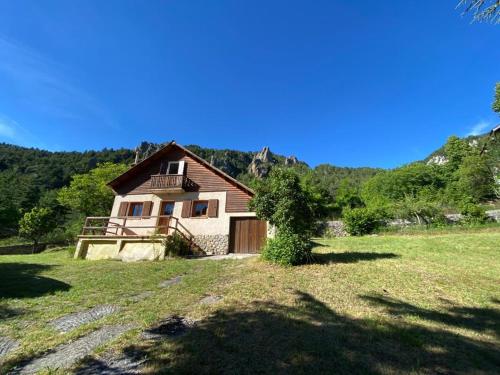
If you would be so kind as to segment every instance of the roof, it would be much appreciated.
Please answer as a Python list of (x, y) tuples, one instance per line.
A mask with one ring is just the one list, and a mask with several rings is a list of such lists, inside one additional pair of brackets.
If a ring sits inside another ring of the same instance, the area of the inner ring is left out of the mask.
[(108, 183), (108, 185), (114, 190), (118, 185), (127, 180), (144, 168), (160, 158), (166, 153), (170, 151), (174, 148), (178, 148), (194, 159), (196, 160), (229, 182), (253, 196), (254, 195), (254, 191), (245, 185), (205, 160), (184, 147), (178, 144), (174, 141), (172, 141), (145, 159), (133, 166), (125, 172)]

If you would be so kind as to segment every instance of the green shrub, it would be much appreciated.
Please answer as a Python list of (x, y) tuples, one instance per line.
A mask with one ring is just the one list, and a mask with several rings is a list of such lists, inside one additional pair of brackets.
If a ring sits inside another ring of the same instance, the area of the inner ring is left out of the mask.
[(346, 230), (350, 235), (357, 236), (373, 233), (377, 229), (384, 224), (383, 222), (384, 214), (378, 210), (367, 208), (355, 208), (353, 209), (345, 210), (343, 217)]
[(279, 231), (274, 238), (268, 240), (261, 254), (263, 259), (282, 265), (296, 265), (304, 263), (311, 260), (311, 251), (312, 245), (310, 241), (307, 237), (296, 234), (289, 231)]
[(76, 236), (71, 232), (66, 229), (62, 228), (55, 228), (54, 230), (43, 236), (42, 241), (48, 244), (74, 244), (76, 241)]
[(477, 205), (469, 202), (462, 205), (460, 213), (463, 215), (462, 222), (466, 224), (482, 224), (488, 221), (488, 217), (484, 209)]
[(430, 227), (437, 228), (443, 228), (452, 225), (445, 215), (441, 212), (440, 212), (430, 219)]
[(169, 257), (181, 257), (186, 256), (191, 254), (191, 250), (189, 242), (182, 236), (178, 233), (174, 233), (174, 234), (166, 237), (163, 241), (165, 251), (165, 255)]
[(250, 202), (249, 207), (256, 212), (258, 218), (267, 221), (277, 229), (276, 238), (269, 240), (262, 253), (263, 259), (282, 265), (296, 265), (307, 261), (311, 253), (311, 244), (309, 239), (317, 229), (317, 220), (324, 216), (326, 211), (324, 194), (301, 183), (299, 176), (295, 171), (289, 168), (273, 168), (268, 178), (258, 182), (255, 187), (256, 193)]

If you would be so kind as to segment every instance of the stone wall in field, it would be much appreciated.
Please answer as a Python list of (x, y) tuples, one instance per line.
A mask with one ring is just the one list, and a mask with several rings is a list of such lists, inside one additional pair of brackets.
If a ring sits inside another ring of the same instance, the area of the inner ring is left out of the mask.
[[(350, 235), (346, 231), (343, 222), (340, 220), (336, 220), (332, 221), (326, 221), (326, 228), (324, 228), (322, 235), (333, 237), (342, 237)], [(417, 224), (408, 220), (396, 219), (388, 222), (387, 225), (392, 226), (408, 226)], [(486, 215), (495, 221), (500, 222), (500, 210), (490, 210), (486, 211)], [(455, 223), (459, 222), (462, 218), (462, 214), (447, 214), (446, 217), (450, 223)]]
[(0, 249), (0, 255), (12, 255), (27, 254), (38, 253), (46, 249), (47, 245), (48, 244), (41, 244), (37, 245), (37, 246), (33, 252), (33, 245), (29, 244), (20, 244), (22, 245), (17, 245), (1, 246)]

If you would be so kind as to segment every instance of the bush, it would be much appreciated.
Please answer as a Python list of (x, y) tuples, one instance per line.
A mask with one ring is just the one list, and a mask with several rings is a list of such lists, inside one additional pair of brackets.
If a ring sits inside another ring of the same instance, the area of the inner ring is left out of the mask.
[(346, 230), (350, 235), (358, 236), (372, 233), (381, 226), (383, 225), (383, 213), (377, 210), (372, 209), (368, 208), (355, 208), (353, 209), (345, 210), (343, 217)]
[(460, 213), (463, 215), (462, 222), (466, 224), (482, 224), (488, 221), (488, 217), (484, 209), (477, 205), (473, 203), (466, 203), (462, 205)]
[(274, 238), (268, 240), (261, 254), (263, 259), (282, 265), (296, 265), (304, 263), (312, 259), (311, 254), (312, 245), (310, 241), (307, 237), (296, 234), (289, 231), (279, 231)]
[(256, 194), (250, 202), (249, 207), (256, 212), (258, 218), (267, 221), (277, 229), (276, 238), (270, 240), (265, 247), (262, 254), (263, 259), (282, 265), (295, 265), (305, 262), (310, 258), (311, 248), (310, 237), (317, 228), (317, 219), (323, 216), (326, 211), (325, 202), (323, 193), (314, 190), (302, 185), (299, 176), (292, 169), (274, 168), (267, 179), (259, 181), (256, 187)]
[(178, 233), (174, 233), (174, 234), (166, 237), (163, 241), (165, 251), (165, 255), (169, 257), (182, 257), (191, 254), (191, 250), (189, 242), (182, 236)]
[(49, 244), (70, 244), (75, 243), (75, 238), (72, 233), (70, 233), (66, 230), (63, 228), (55, 228), (55, 229), (43, 236), (42, 239), (43, 242)]
[(450, 221), (448, 219), (444, 214), (444, 213), (441, 212), (432, 217), (430, 221), (430, 226), (436, 228), (443, 228), (451, 225)]

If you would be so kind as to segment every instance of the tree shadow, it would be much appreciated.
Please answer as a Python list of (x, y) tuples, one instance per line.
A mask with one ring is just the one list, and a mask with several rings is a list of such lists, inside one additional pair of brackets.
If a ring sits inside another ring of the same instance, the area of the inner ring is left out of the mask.
[(124, 348), (122, 355), (118, 358), (106, 357), (98, 359), (89, 357), (85, 358), (75, 372), (75, 375), (89, 375), (100, 374), (113, 375), (136, 374), (141, 373), (141, 368), (146, 360), (147, 356), (147, 353), (141, 351), (137, 351), (130, 348)]
[(388, 259), (395, 258), (399, 257), (399, 255), (392, 253), (362, 252), (346, 252), (338, 253), (330, 252), (328, 253), (313, 253), (313, 262), (322, 264), (337, 263), (354, 263), (362, 261), (370, 261), (382, 259)]
[(20, 309), (13, 309), (5, 305), (0, 305), (0, 321), (3, 320), (9, 319), (15, 317), (24, 313), (24, 310)]
[(500, 310), (493, 308), (486, 308), (459, 306), (447, 302), (448, 304), (444, 311), (436, 311), (419, 307), (397, 299), (376, 294), (362, 296), (360, 297), (374, 304), (383, 306), (391, 315), (399, 316), (408, 315), (413, 315), (423, 319), (461, 328), (469, 329), (479, 333), (483, 333), (495, 336), (500, 338)]
[(321, 243), (314, 240), (311, 240), (311, 242), (314, 248), (323, 247), (330, 247), (326, 245)]
[(497, 373), (500, 368), (500, 348), (492, 344), (438, 329), (433, 329), (396, 320), (381, 320), (359, 319), (341, 315), (307, 293), (297, 292), (294, 306), (281, 305), (271, 302), (255, 302), (250, 308), (246, 306), (222, 309), (205, 319), (200, 321), (183, 336), (161, 341), (146, 341), (139, 345), (128, 347), (125, 352), (142, 353), (147, 356), (149, 373), (245, 374), (324, 373), (354, 374), (405, 373), (409, 372), (426, 373), (455, 373), (459, 372), (476, 373)]
[(54, 266), (47, 265), (24, 263), (0, 263), (0, 298), (31, 298), (54, 293), (58, 291), (66, 291), (70, 289), (70, 285), (58, 280), (38, 275), (42, 271), (52, 268)]

